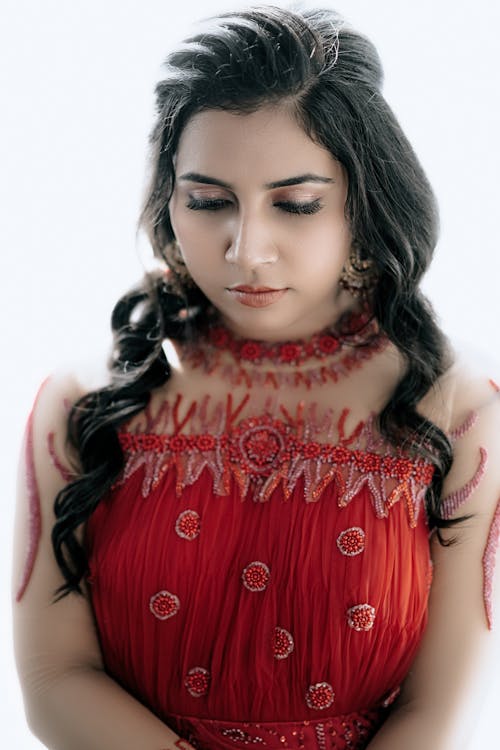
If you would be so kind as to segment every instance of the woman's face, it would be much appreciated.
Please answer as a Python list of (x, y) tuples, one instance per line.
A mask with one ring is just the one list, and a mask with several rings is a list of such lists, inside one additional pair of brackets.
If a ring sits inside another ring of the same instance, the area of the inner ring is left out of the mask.
[[(344, 170), (326, 149), (313, 142), (284, 108), (268, 106), (250, 114), (235, 114), (228, 111), (208, 110), (193, 116), (182, 133), (175, 162), (176, 178), (169, 206), (172, 225), (186, 265), (195, 282), (218, 310), (224, 323), (237, 335), (271, 341), (306, 337), (334, 323), (353, 302), (349, 294), (339, 288), (339, 276), (349, 253), (351, 234), (344, 212), (348, 186)], [(239, 285), (253, 288), (248, 292), (235, 290)], [(254, 292), (260, 288), (268, 288), (279, 292)]]

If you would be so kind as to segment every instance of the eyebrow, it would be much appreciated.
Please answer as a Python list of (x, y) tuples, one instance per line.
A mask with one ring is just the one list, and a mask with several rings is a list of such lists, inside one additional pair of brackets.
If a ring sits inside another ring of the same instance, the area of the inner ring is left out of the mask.
[[(264, 185), (265, 189), (272, 189), (289, 186), (312, 182), (315, 183), (335, 183), (334, 179), (310, 173), (304, 174), (271, 182)], [(180, 176), (178, 180), (194, 182), (211, 185), (216, 185), (230, 190), (234, 190), (231, 185), (217, 178), (194, 172), (189, 172)]]

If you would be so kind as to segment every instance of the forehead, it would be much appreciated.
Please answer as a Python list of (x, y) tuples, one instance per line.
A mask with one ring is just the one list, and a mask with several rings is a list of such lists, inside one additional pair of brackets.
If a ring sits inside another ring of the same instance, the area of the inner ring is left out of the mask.
[(176, 170), (178, 174), (189, 170), (225, 178), (228, 182), (236, 182), (243, 177), (258, 176), (260, 181), (267, 182), (283, 177), (310, 172), (315, 172), (337, 179), (342, 169), (340, 164), (333, 158), (329, 151), (312, 140), (295, 119), (283, 106), (268, 106), (248, 114), (239, 114), (224, 110), (207, 110), (196, 114), (187, 123), (181, 135), (176, 156)]

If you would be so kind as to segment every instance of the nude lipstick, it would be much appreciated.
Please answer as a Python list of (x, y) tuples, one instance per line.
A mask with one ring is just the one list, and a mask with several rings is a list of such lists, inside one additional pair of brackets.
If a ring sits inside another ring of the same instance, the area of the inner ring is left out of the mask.
[(267, 287), (253, 287), (245, 285), (238, 286), (227, 289), (234, 297), (237, 301), (246, 306), (257, 308), (265, 307), (274, 303), (283, 297), (288, 288), (274, 289)]

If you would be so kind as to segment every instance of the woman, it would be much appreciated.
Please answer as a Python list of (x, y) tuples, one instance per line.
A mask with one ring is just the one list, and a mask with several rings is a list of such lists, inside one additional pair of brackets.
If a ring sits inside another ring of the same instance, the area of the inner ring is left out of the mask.
[(151, 134), (151, 170), (140, 222), (148, 234), (160, 267), (115, 306), (108, 384), (93, 390), (72, 375), (53, 376), (42, 386), (29, 419), (21, 464), (15, 620), (17, 658), (30, 726), (48, 747), (82, 749), (266, 746), (270, 748), (466, 748), (494, 652), (492, 583), (500, 518), (499, 403), (496, 384), (457, 361), (418, 286), (437, 240), (437, 209), (427, 178), (380, 91), (383, 73), (374, 46), (328, 11), (293, 12), (268, 7), (221, 16), (168, 57), (166, 77), (157, 86), (157, 119)]

